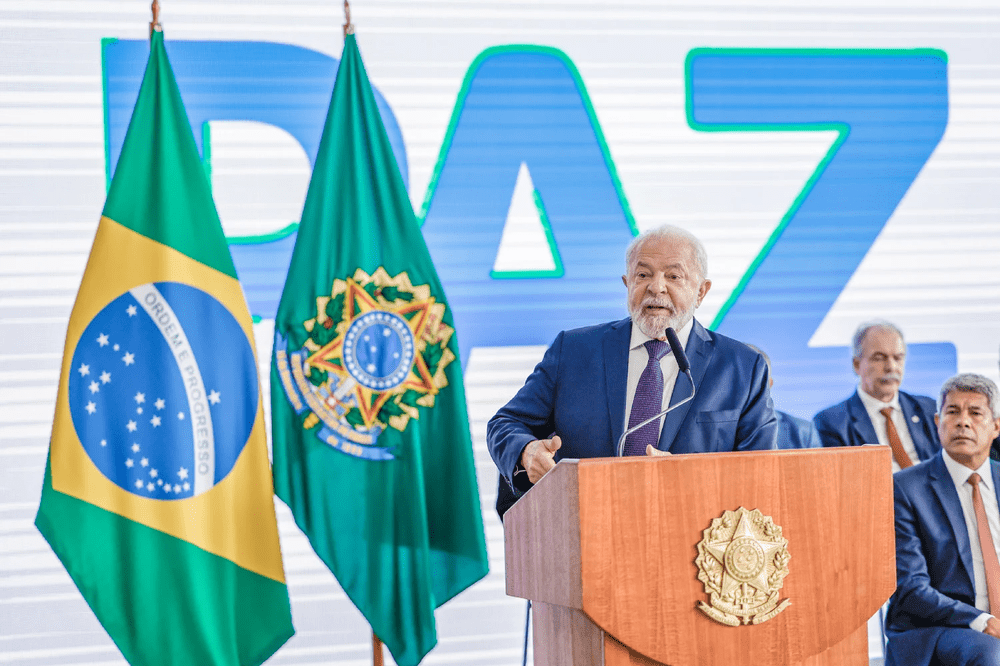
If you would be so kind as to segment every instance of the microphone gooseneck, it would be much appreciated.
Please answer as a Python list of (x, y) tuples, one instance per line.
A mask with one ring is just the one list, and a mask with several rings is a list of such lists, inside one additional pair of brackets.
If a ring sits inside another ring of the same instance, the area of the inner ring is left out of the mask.
[(674, 409), (690, 401), (695, 397), (696, 389), (690, 369), (690, 365), (683, 348), (676, 333), (672, 327), (668, 327), (665, 332), (668, 344), (674, 357), (678, 364), (679, 371), (685, 373), (691, 385), (691, 394), (684, 399), (670, 406), (651, 417), (624, 431), (618, 442), (617, 449), (617, 456), (622, 457), (627, 436), (654, 421), (662, 417)]

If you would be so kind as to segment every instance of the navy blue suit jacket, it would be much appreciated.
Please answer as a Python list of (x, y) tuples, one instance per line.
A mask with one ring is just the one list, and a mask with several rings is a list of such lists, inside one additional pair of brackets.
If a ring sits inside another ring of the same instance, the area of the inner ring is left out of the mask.
[[(872, 423), (857, 391), (845, 401), (817, 413), (813, 420), (823, 445), (827, 447), (838, 446), (856, 446), (866, 444), (877, 444), (878, 440)], [(920, 461), (927, 460), (941, 450), (934, 419), (936, 408), (935, 402), (932, 398), (913, 395), (899, 391), (899, 403)]]
[(822, 444), (816, 429), (811, 421), (793, 416), (781, 411), (775, 410), (778, 425), (777, 448), (784, 449), (821, 448)]
[[(886, 666), (929, 666), (940, 631), (946, 627), (965, 628), (983, 612), (976, 609), (971, 547), (961, 504), (953, 481), (940, 452), (928, 461), (894, 474), (897, 589), (890, 601), (886, 622), (886, 632), (888, 639)], [(992, 461), (991, 466), (994, 488), (1000, 488), (1000, 465)]]
[[(558, 434), (563, 442), (554, 458), (615, 457), (617, 443), (624, 429), (631, 320), (626, 320), (560, 332), (519, 392), (487, 424), (487, 441), (492, 457), (508, 483), (527, 442)], [(768, 370), (763, 357), (736, 340), (708, 331), (695, 320), (685, 349), (698, 392), (695, 398), (666, 416), (657, 448), (677, 453), (766, 449), (775, 449), (777, 424), (768, 387)], [(691, 387), (686, 375), (678, 375), (670, 401), (671, 405), (688, 397)]]

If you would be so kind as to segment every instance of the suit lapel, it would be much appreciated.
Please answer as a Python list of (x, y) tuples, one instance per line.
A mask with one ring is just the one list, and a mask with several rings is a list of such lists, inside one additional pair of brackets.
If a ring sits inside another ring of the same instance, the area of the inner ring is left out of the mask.
[(864, 405), (856, 391), (849, 399), (847, 405), (852, 427), (860, 444), (878, 444), (879, 442), (871, 420)]
[[(698, 321), (694, 320), (685, 351), (691, 367), (691, 372), (696, 386), (700, 387), (712, 355), (714, 351), (714, 346), (708, 333)], [(673, 411), (666, 416), (657, 448), (668, 451), (688, 415), (694, 401), (691, 401)], [(686, 375), (679, 372), (671, 394), (670, 405), (674, 405), (690, 395), (691, 385)]]
[[(925, 416), (919, 403), (913, 398), (907, 394), (899, 391), (899, 401), (901, 409), (919, 459), (925, 460), (933, 456), (935, 452), (927, 439), (925, 429)], [(916, 423), (912, 420), (915, 415), (918, 419)]]
[(631, 323), (628, 318), (616, 323), (605, 335), (602, 343), (605, 362), (605, 375), (609, 421), (612, 435), (612, 455), (616, 455), (618, 442), (624, 430), (624, 418), (628, 370), (629, 346), (631, 334)]
[(998, 497), (998, 504), (1000, 504), (1000, 464), (991, 461), (990, 465), (990, 469), (992, 474), (994, 485), (994, 490)]
[[(928, 465), (928, 474), (931, 487), (944, 511), (955, 537), (961, 561), (968, 575), (971, 584), (974, 580), (970, 540), (964, 516), (954, 482), (945, 465), (941, 453), (922, 464)], [(993, 473), (996, 484), (997, 470), (993, 469)]]

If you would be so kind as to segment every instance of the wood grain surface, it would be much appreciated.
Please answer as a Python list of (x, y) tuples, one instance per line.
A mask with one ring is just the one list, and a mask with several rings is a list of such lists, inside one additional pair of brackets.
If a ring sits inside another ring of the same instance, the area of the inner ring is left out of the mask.
[[(578, 498), (580, 507), (583, 610), (600, 628), (643, 656), (671, 666), (722, 664), (733, 666), (798, 664), (835, 646), (859, 630), (895, 589), (895, 573), (891, 465), (889, 448), (870, 446), (835, 449), (688, 455), (651, 459), (592, 459), (578, 462)], [(697, 578), (697, 546), (713, 519), (742, 506), (771, 516), (788, 541), (789, 571), (780, 594), (792, 606), (763, 624), (731, 627), (717, 623), (696, 609), (699, 601), (709, 601), (703, 585)]]
[(578, 609), (582, 608), (582, 599), (577, 461), (562, 461), (539, 481), (528, 493), (510, 508), (504, 517), (506, 578), (506, 588), (509, 595)]
[[(867, 626), (862, 626), (844, 640), (821, 653), (807, 658), (796, 666), (865, 666), (869, 665)], [(644, 656), (632, 650), (608, 634), (601, 632), (604, 637), (604, 666), (671, 666)], [(540, 661), (536, 657), (535, 666), (550, 666), (548, 661)], [(709, 665), (715, 662), (704, 662)], [(595, 631), (599, 631), (595, 624)]]
[(568, 607), (538, 602), (532, 602), (534, 662), (537, 666), (601, 666), (605, 663), (604, 654), (605, 632), (598, 627), (580, 610)]

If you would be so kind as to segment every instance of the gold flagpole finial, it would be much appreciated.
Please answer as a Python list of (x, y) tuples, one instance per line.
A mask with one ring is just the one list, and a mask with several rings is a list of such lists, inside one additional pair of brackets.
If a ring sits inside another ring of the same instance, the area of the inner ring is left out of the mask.
[(345, 23), (343, 27), (345, 39), (348, 34), (354, 34), (354, 27), (352, 23), (351, 24), (350, 8), (348, 0), (344, 0)]
[(149, 24), (150, 34), (150, 39), (152, 36), (154, 31), (162, 31), (162, 27), (159, 21), (159, 16), (160, 6), (158, 0), (153, 0), (151, 6), (152, 16), (152, 20)]

